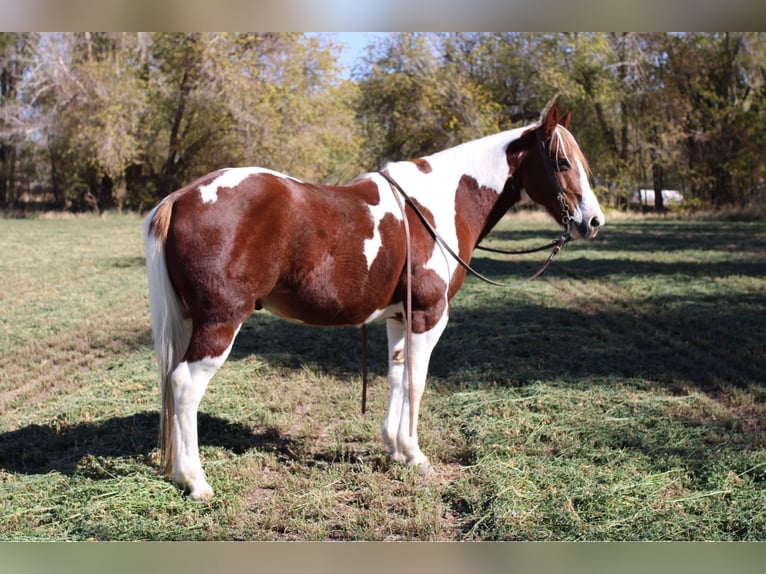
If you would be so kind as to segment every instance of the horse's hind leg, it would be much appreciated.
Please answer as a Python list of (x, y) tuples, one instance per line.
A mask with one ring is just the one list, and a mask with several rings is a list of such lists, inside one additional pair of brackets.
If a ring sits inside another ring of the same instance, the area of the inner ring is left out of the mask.
[(188, 492), (190, 498), (194, 500), (202, 500), (210, 498), (213, 494), (213, 490), (207, 482), (200, 460), (198, 443), (197, 422), (197, 413), (199, 405), (209, 382), (218, 369), (222, 366), (229, 354), (240, 325), (223, 324), (215, 325), (195, 326), (189, 346), (183, 361), (176, 367), (171, 376), (171, 380), (174, 403), (174, 412), (172, 433), (175, 455), (173, 465), (174, 482)]

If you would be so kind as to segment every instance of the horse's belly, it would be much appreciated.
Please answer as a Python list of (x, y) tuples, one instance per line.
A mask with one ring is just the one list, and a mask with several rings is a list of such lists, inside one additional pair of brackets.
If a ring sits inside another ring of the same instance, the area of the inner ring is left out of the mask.
[(389, 305), (385, 302), (377, 302), (363, 296), (342, 303), (330, 297), (324, 300), (313, 298), (307, 299), (298, 292), (293, 294), (273, 292), (259, 301), (262, 307), (272, 313), (291, 322), (319, 326), (361, 325), (373, 320), (392, 317), (401, 312), (401, 304)]

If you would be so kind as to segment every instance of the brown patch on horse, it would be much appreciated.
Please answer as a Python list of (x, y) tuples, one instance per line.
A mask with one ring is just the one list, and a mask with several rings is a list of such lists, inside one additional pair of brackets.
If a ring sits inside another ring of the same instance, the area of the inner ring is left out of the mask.
[[(455, 193), (455, 227), (458, 240), (458, 253), (463, 260), (470, 261), (473, 250), (483, 236), (488, 233), (513, 204), (520, 200), (520, 193), (510, 183), (506, 185), (501, 193), (491, 188), (479, 185), (475, 178), (467, 175), (462, 175)], [(466, 276), (466, 270), (460, 267), (454, 275), (450, 284), (450, 298), (459, 290)]]
[[(405, 251), (401, 222), (391, 213), (376, 222), (368, 209), (381, 201), (377, 186), (372, 180), (361, 180), (341, 188), (302, 183), (268, 174), (256, 174), (242, 181), (236, 189), (220, 188), (216, 202), (204, 204), (196, 187), (186, 188), (175, 197), (174, 216), (169, 226), (166, 255), (170, 277), (176, 291), (194, 312), (195, 331), (206, 331), (205, 336), (195, 336), (189, 347), (187, 360), (220, 355), (229, 345), (231, 332), (259, 305), (283, 317), (312, 325), (362, 324), (371, 314), (391, 304), (404, 265)], [(364, 241), (372, 237), (377, 224), (383, 246), (369, 268), (364, 253)], [(313, 210), (310, 218), (297, 218), (294, 214), (309, 206)], [(291, 242), (274, 242), (273, 237), (292, 237)]]
[[(422, 333), (434, 327), (444, 313), (446, 305), (446, 283), (435, 270), (424, 267), (436, 249), (436, 242), (423, 225), (413, 210), (407, 209), (407, 215), (411, 232), (413, 266), (412, 267), (412, 325), (414, 333)], [(395, 301), (406, 301), (406, 274), (402, 272), (395, 296)], [(432, 227), (436, 228), (435, 219), (432, 212), (415, 199), (411, 199)]]
[[(392, 300), (399, 273), (404, 266), (405, 248), (401, 222), (392, 214), (387, 214), (377, 223), (366, 208), (379, 202), (377, 185), (368, 179), (343, 187), (343, 193), (329, 193), (327, 202), (314, 203), (312, 219), (295, 224), (301, 227), (291, 234), (295, 239), (289, 247), (286, 259), (274, 289), (262, 298), (264, 306), (287, 318), (298, 319), (307, 324), (322, 326), (339, 324), (358, 325), (367, 320), (375, 311), (386, 307)], [(378, 225), (382, 246), (369, 266), (364, 254), (363, 242), (374, 235), (374, 225)], [(361, 213), (362, 217), (351, 217), (355, 213)], [(315, 190), (320, 191), (324, 188), (316, 186)]]
[[(288, 202), (279, 200), (276, 194), (260, 195), (257, 178), (247, 178), (235, 190), (223, 188), (218, 190), (218, 197), (215, 203), (203, 203), (197, 186), (190, 186), (176, 193), (173, 214), (167, 233), (166, 250), (167, 267), (171, 282), (177, 294), (190, 310), (195, 329), (185, 357), (189, 361), (220, 356), (228, 346), (235, 330), (254, 310), (257, 297), (269, 288), (275, 278), (263, 272), (261, 262), (251, 256), (255, 245), (264, 244), (277, 233), (290, 216)], [(278, 261), (283, 257), (286, 246), (277, 244), (265, 255)], [(263, 213), (270, 213), (268, 218), (258, 217)], [(281, 189), (277, 194), (286, 195)]]
[(422, 158), (419, 158), (410, 160), (422, 173), (427, 174), (432, 173), (432, 168), (430, 164), (426, 159)]
[[(487, 214), (491, 213), (500, 196), (499, 191), (485, 186), (479, 186), (475, 178), (467, 175), (462, 175), (455, 193), (455, 223), (459, 245), (459, 254), (464, 260), (469, 257), (487, 223)], [(492, 226), (497, 222), (493, 221)]]
[[(564, 126), (558, 123), (561, 118), (555, 104), (541, 125), (524, 132), (520, 138), (510, 143), (506, 150), (507, 159), (513, 178), (513, 183), (518, 189), (523, 188), (532, 200), (542, 205), (555, 220), (562, 224), (562, 211), (556, 194), (550, 191), (551, 184), (549, 172), (552, 166), (558, 165), (558, 159), (567, 156), (570, 160), (575, 159), (579, 160), (585, 170), (589, 172), (587, 161), (572, 136)], [(578, 199), (573, 191), (579, 188), (579, 181), (573, 169), (568, 171), (554, 171), (553, 177), (558, 179), (571, 213)], [(540, 130), (543, 144), (543, 150), (536, 139)], [(564, 120), (568, 122), (569, 118), (565, 115)], [(546, 167), (546, 161), (552, 164)]]
[(510, 173), (514, 175), (522, 163), (527, 154), (535, 143), (536, 137), (535, 133), (538, 128), (530, 128), (523, 133), (519, 138), (511, 142), (506, 148), (506, 157), (509, 167)]

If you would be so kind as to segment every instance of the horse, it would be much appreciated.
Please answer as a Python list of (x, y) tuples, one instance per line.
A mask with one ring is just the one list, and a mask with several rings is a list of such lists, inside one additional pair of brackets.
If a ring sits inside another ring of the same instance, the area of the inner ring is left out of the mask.
[(419, 446), (417, 421), (431, 354), (448, 322), (451, 300), (466, 279), (467, 269), (457, 261), (470, 260), (474, 248), (524, 192), (567, 229), (567, 239), (595, 237), (606, 220), (590, 184), (588, 161), (568, 128), (572, 111), (562, 117), (555, 99), (534, 123), (470, 141), (424, 157), (388, 163), (381, 171), (363, 174), (346, 185), (333, 186), (310, 183), (260, 166), (217, 170), (166, 196), (146, 217), (144, 231), (152, 331), (160, 378), (160, 471), (195, 501), (213, 496), (199, 457), (196, 413), (210, 380), (228, 358), (240, 327), (255, 310), (264, 309), (290, 321), (315, 326), (362, 326), (374, 320), (385, 320), (388, 344), (388, 404), (382, 427), (382, 442), (391, 460), (417, 467), (425, 475), (434, 470)]

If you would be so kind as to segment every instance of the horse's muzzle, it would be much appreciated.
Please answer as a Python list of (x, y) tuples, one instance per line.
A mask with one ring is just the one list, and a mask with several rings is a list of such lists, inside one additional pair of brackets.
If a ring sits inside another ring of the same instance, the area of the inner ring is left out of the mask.
[(574, 223), (573, 228), (575, 232), (574, 236), (578, 238), (587, 239), (591, 239), (595, 238), (603, 225), (605, 221), (603, 215), (596, 215), (598, 216), (593, 216), (588, 219), (584, 219), (580, 222)]

